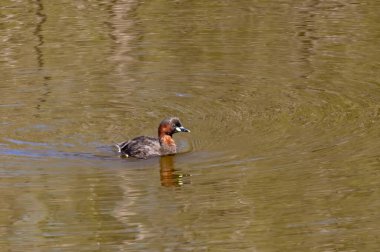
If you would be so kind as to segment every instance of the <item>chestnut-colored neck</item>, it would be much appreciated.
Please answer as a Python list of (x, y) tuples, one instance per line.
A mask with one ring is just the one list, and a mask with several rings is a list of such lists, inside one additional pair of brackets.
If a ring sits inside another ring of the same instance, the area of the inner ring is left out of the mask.
[(161, 145), (175, 146), (175, 143), (173, 139), (170, 135), (168, 135), (162, 134), (164, 135), (160, 136), (159, 140), (160, 140)]
[(173, 138), (172, 137), (172, 133), (171, 126), (169, 125), (160, 125), (159, 129), (158, 130), (159, 141), (162, 149), (162, 153), (165, 154), (171, 154), (176, 153), (176, 145)]
[(159, 139), (160, 139), (166, 136), (170, 136), (170, 139), (172, 135), (171, 132), (171, 126), (169, 125), (160, 125), (158, 129), (158, 135)]

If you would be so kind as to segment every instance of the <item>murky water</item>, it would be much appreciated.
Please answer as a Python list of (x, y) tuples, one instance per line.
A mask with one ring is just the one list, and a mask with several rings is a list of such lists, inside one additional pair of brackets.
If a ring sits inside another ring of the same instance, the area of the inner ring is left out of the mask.
[[(0, 251), (311, 251), (379, 251), (380, 217), (380, 56), (379, 3), (372, 1), (132, 1), (21, 1), (3, 0), (0, 4), (0, 188)], [(155, 135), (159, 121), (171, 115), (179, 116), (191, 134), (177, 134), (175, 138), (182, 151), (179, 155), (140, 161), (118, 158), (111, 145), (138, 135)]]

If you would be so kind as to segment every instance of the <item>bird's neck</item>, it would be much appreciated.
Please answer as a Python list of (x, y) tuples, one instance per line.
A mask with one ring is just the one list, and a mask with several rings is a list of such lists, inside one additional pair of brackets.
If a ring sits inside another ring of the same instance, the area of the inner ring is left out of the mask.
[(175, 146), (175, 144), (174, 139), (169, 135), (163, 134), (162, 133), (159, 137), (160, 144), (162, 145), (171, 146)]

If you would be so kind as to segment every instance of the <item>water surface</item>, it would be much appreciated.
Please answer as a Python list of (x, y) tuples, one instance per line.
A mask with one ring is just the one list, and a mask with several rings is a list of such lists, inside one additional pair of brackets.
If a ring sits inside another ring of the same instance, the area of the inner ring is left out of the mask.
[[(0, 212), (0, 245), (3, 251), (349, 251), (375, 251), (379, 249), (380, 165), (380, 61), (378, 13), (380, 4), (370, 1), (140, 1), (48, 1), (38, 0), (25, 2), (7, 0), (0, 3), (0, 181), (2, 206)], [(155, 135), (160, 121), (167, 116), (178, 116), (191, 133), (174, 136), (182, 152), (178, 155), (146, 160), (121, 159), (114, 151), (112, 144), (139, 135)]]

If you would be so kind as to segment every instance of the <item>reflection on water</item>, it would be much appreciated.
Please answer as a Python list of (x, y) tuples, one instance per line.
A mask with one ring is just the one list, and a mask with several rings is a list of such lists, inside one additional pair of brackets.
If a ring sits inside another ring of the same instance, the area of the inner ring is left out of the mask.
[[(153, 1), (145, 2), (136, 0), (55, 2), (39, 0), (26, 3), (6, 0), (1, 3), (0, 28), (0, 182), (2, 207), (0, 211), (0, 247), (5, 251), (126, 251), (233, 250), (256, 251), (376, 251), (380, 204), (378, 184), (380, 115), (378, 9), (377, 2), (297, 1)], [(158, 123), (167, 116), (179, 116), (192, 130), (192, 134), (175, 136), (182, 154), (142, 160), (120, 158), (111, 147), (113, 143), (140, 135), (155, 136)]]
[(184, 174), (174, 168), (174, 157), (171, 155), (167, 156), (164, 156), (160, 157), (160, 173), (161, 185), (167, 187), (177, 186), (181, 186), (185, 184), (189, 184), (191, 182), (185, 177), (187, 177), (191, 176), (188, 174)]

